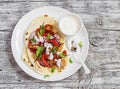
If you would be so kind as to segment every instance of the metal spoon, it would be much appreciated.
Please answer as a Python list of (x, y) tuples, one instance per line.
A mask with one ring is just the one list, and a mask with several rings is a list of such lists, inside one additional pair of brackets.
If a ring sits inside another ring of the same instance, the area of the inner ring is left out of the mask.
[[(69, 43), (68, 45), (70, 46), (68, 47), (71, 53), (72, 52), (73, 53), (73, 57), (74, 57), (76, 61), (81, 63), (81, 66), (84, 68), (85, 74), (89, 74), (90, 72), (89, 68), (87, 66), (83, 61), (83, 60), (78, 57), (77, 46), (76, 42), (72, 41), (71, 42), (71, 48)], [(78, 60), (79, 58), (79, 61)]]

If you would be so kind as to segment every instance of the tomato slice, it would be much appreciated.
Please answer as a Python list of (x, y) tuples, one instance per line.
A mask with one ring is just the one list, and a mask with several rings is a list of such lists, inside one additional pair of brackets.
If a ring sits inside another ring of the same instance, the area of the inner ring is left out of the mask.
[(59, 42), (54, 38), (47, 41), (47, 42), (51, 43), (55, 46), (58, 46), (59, 44)]
[(48, 57), (48, 55), (44, 54), (42, 54), (42, 59), (41, 59), (45, 66), (46, 67), (50, 67), (46, 60)]
[(39, 42), (38, 45), (40, 46), (44, 43), (41, 42)]

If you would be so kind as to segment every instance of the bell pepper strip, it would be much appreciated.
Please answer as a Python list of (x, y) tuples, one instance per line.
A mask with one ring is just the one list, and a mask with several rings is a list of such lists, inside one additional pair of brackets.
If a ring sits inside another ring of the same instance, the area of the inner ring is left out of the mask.
[(48, 57), (48, 55), (44, 54), (42, 54), (42, 58), (41, 59), (45, 66), (46, 67), (50, 67), (46, 60)]
[(38, 62), (41, 66), (45, 67), (44, 63), (40, 60), (38, 60)]
[(31, 52), (36, 53), (36, 49), (29, 48)]
[(54, 33), (51, 29), (49, 32), (47, 29), (45, 33), (47, 34), (51, 34), (53, 37)]
[(38, 45), (40, 46), (44, 43), (41, 42), (39, 42)]
[(54, 38), (46, 41), (49, 43), (52, 43), (54, 47), (55, 46), (59, 46), (59, 42)]
[(57, 59), (57, 54), (56, 53), (52, 54), (54, 55), (54, 59)]
[(52, 25), (48, 24), (45, 25), (45, 30), (48, 30), (49, 31), (53, 29)]

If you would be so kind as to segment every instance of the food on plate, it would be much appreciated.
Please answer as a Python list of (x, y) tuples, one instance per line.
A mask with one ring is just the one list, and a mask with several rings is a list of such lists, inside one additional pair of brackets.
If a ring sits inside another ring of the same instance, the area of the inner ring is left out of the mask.
[(25, 46), (23, 55), (23, 59), (25, 63), (35, 71), (38, 73), (46, 75), (51, 74), (59, 73), (63, 71), (67, 65), (67, 60), (69, 60), (68, 56), (68, 52), (65, 43), (65, 39), (64, 35), (61, 34), (58, 28), (57, 22), (54, 18), (47, 15), (43, 15), (45, 16), (41, 16), (34, 19), (33, 20), (29, 26), (26, 32), (25, 37)]

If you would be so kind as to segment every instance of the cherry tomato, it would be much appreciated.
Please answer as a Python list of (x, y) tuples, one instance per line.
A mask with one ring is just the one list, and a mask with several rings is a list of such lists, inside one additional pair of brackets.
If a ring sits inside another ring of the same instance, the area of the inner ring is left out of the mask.
[(66, 55), (67, 55), (67, 51), (65, 50), (62, 52)]

